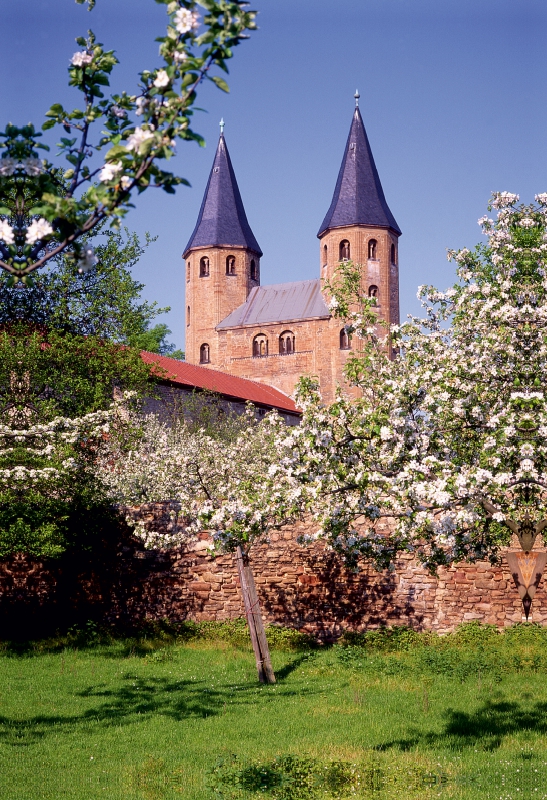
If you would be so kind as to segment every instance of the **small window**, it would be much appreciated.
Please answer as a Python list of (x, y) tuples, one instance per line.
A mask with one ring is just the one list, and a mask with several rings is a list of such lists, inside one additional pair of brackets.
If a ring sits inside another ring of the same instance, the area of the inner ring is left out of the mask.
[(391, 263), (395, 265), (396, 263), (396, 251), (395, 246), (393, 243), (391, 246)]
[(343, 328), (340, 332), (340, 350), (347, 350), (351, 349), (351, 339), (350, 335), (346, 329), (347, 328)]
[(190, 265), (190, 261), (188, 261), (186, 265), (186, 278), (188, 282), (190, 279), (191, 270)]
[(371, 239), (368, 243), (368, 259), (375, 260), (377, 259), (377, 240), (373, 239)]
[(294, 334), (290, 331), (285, 331), (280, 335), (279, 342), (279, 354), (284, 355), (290, 354), (295, 352), (295, 338)]
[(350, 244), (348, 240), (344, 240), (340, 242), (339, 249), (339, 260), (342, 261), (346, 260), (350, 260)]
[(328, 262), (328, 249), (326, 243), (323, 248), (323, 266), (326, 266)]
[(200, 268), (199, 273), (200, 277), (205, 277), (209, 276), (209, 259), (206, 255), (200, 259)]
[(208, 344), (205, 343), (200, 346), (200, 364), (210, 363), (210, 349)]
[(226, 275), (236, 275), (236, 261), (235, 256), (232, 255), (227, 257), (226, 262)]
[(377, 286), (375, 285), (371, 285), (368, 290), (368, 294), (369, 298), (373, 298), (378, 299), (379, 297), (379, 290)]
[(263, 334), (259, 334), (254, 337), (253, 342), (253, 349), (252, 351), (253, 357), (263, 357), (268, 355), (268, 342), (267, 337)]
[(187, 306), (187, 326), (191, 325), (190, 324), (190, 306)]
[(252, 259), (250, 265), (250, 276), (252, 280), (258, 280), (258, 272), (256, 263), (254, 259)]

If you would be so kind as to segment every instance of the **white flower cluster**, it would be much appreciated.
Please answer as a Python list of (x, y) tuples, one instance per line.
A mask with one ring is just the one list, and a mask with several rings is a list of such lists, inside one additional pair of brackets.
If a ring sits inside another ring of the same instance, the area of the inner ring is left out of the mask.
[(174, 16), (174, 22), (176, 30), (182, 35), (195, 30), (199, 27), (199, 22), (200, 16), (197, 12), (186, 9), (179, 9)]
[(33, 244), (53, 234), (53, 229), (50, 223), (41, 217), (40, 219), (35, 220), (28, 226), (26, 234), (26, 240), (28, 244)]
[(86, 51), (80, 51), (73, 54), (71, 61), (71, 65), (79, 67), (83, 67), (87, 66), (91, 64), (93, 60), (93, 54)]
[[(401, 550), (415, 553), (428, 566), (495, 555), (498, 542), (492, 522), (517, 528), (529, 512), (537, 524), (547, 517), (547, 359), (547, 259), (544, 247), (547, 225), (543, 211), (534, 206), (515, 208), (519, 196), (504, 192), (494, 195), (491, 205), (498, 210), (497, 221), (484, 217), (479, 221), (489, 238), (489, 250), (472, 253), (468, 249), (448, 252), (458, 263), (459, 283), (444, 293), (426, 285), (418, 291), (426, 311), (425, 319), (412, 319), (400, 327), (396, 359), (369, 335), (372, 321), (363, 313), (353, 314), (350, 322), (363, 334), (362, 378), (356, 373), (362, 397), (355, 401), (340, 396), (331, 407), (324, 407), (313, 383), (302, 381), (298, 401), (304, 411), (303, 425), (293, 431), (283, 468), (302, 485), (301, 503), (315, 516), (326, 539), (353, 564), (358, 557), (372, 558), (379, 567), (387, 567)], [(342, 294), (344, 308), (355, 306), (360, 300)], [(542, 206), (547, 196), (536, 198)]]

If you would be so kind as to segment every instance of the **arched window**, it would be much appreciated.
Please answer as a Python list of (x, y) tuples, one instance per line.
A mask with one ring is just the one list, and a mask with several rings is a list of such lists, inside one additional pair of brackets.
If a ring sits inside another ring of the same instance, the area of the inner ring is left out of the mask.
[(210, 349), (208, 344), (205, 343), (200, 346), (200, 364), (210, 363)]
[(395, 246), (392, 242), (391, 247), (391, 262), (392, 264), (396, 264), (396, 251)]
[(268, 355), (268, 341), (266, 335), (262, 334), (259, 334), (254, 337), (253, 342), (253, 349), (252, 351), (253, 357), (263, 357)]
[(326, 266), (328, 262), (328, 251), (326, 243), (323, 247), (323, 266)]
[(187, 326), (191, 325), (190, 324), (190, 306), (187, 306)]
[(287, 330), (282, 333), (279, 338), (279, 353), (282, 355), (290, 354), (295, 352), (295, 337), (292, 332)]
[(186, 278), (188, 282), (190, 279), (190, 261), (188, 261), (186, 267)]
[(368, 290), (368, 294), (369, 298), (376, 298), (378, 301), (379, 295), (379, 290), (377, 286), (375, 285), (371, 285)]
[(235, 256), (231, 255), (226, 258), (226, 275), (236, 275), (236, 261)]
[(350, 259), (350, 244), (348, 240), (344, 240), (340, 242), (339, 249), (339, 260), (341, 261)]
[(368, 243), (368, 259), (375, 260), (377, 259), (377, 240), (373, 239), (371, 239)]
[(200, 277), (204, 277), (209, 276), (209, 259), (206, 255), (200, 259), (200, 268), (199, 273)]
[(340, 350), (347, 350), (351, 349), (351, 338), (348, 332), (345, 327), (340, 331)]
[(258, 272), (256, 263), (254, 259), (252, 259), (250, 265), (250, 276), (252, 280), (258, 280)]

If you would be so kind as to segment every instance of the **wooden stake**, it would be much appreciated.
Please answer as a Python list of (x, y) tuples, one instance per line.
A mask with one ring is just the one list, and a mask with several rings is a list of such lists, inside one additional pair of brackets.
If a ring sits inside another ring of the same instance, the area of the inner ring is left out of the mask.
[(255, 657), (259, 681), (263, 683), (276, 683), (272, 665), (255, 584), (254, 578), (247, 553), (243, 552), (242, 548), (238, 547), (235, 554), (246, 616)]

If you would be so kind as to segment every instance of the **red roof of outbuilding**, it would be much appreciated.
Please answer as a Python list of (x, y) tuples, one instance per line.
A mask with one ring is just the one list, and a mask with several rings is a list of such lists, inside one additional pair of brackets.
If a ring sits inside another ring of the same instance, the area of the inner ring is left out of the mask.
[(195, 365), (146, 351), (141, 351), (141, 357), (145, 363), (159, 366), (157, 375), (160, 379), (176, 385), (210, 391), (224, 396), (278, 409), (299, 415), (299, 410), (291, 399), (280, 391), (270, 386), (215, 370)]

